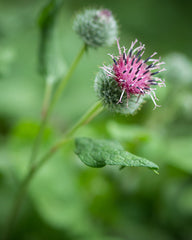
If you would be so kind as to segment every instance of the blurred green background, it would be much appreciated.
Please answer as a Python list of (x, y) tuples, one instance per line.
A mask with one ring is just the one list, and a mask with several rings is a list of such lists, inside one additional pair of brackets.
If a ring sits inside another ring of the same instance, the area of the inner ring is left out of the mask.
[[(166, 80), (167, 87), (159, 90), (157, 94), (161, 107), (153, 111), (153, 102), (148, 100), (139, 113), (134, 116), (124, 117), (105, 111), (88, 125), (81, 129), (77, 135), (95, 138), (117, 139), (129, 151), (152, 161), (160, 166), (159, 176), (145, 168), (126, 168), (120, 171), (114, 167), (107, 167), (100, 169), (94, 169), (84, 166), (73, 152), (73, 142), (60, 151), (52, 159), (37, 175), (30, 186), (26, 200), (18, 219), (12, 239), (29, 240), (47, 239), (118, 240), (153, 240), (192, 240), (192, 60), (192, 33), (191, 29), (192, 21), (191, 11), (192, 2), (175, 0), (139, 0), (135, 1), (127, 0), (96, 0), (92, 1), (84, 0), (66, 0), (57, 18), (55, 32), (57, 46), (62, 59), (62, 65), (65, 73), (82, 45), (82, 41), (75, 34), (72, 29), (73, 19), (76, 12), (83, 8), (92, 6), (108, 8), (112, 10), (120, 26), (120, 43), (128, 47), (133, 39), (137, 38), (146, 45), (146, 56), (156, 50), (166, 63), (167, 72), (163, 76)], [(39, 30), (37, 24), (37, 18), (42, 8), (47, 1), (43, 0), (0, 0), (0, 7), (0, 232), (2, 232), (14, 197), (20, 180), (25, 172), (31, 149), (39, 124), (41, 108), (44, 93), (45, 81), (38, 71)], [(43, 137), (42, 153), (96, 101), (93, 85), (94, 77), (102, 63), (111, 63), (107, 53), (116, 53), (118, 49), (114, 47), (95, 50), (91, 49), (85, 55), (75, 71), (57, 106)]]

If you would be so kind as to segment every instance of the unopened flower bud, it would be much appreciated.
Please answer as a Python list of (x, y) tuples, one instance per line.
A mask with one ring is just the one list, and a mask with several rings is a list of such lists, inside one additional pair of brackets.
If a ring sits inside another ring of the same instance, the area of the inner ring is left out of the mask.
[(89, 10), (85, 10), (81, 13), (77, 14), (77, 15), (74, 22), (74, 31), (82, 38), (86, 45), (93, 47), (108, 46), (112, 45), (117, 37), (118, 27), (116, 21), (113, 16), (111, 12), (107, 9), (102, 9), (98, 10), (94, 9), (87, 9)]

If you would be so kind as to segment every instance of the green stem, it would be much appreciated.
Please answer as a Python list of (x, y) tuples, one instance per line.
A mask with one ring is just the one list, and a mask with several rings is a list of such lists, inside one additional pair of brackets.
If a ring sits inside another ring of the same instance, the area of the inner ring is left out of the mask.
[(53, 86), (53, 82), (46, 81), (45, 92), (44, 101), (43, 99), (42, 114), (41, 112), (42, 116), (42, 119), (44, 119), (47, 114), (47, 111), (49, 107), (52, 93)]
[(49, 116), (53, 109), (59, 97), (61, 96), (62, 92), (64, 89), (67, 83), (73, 72), (83, 55), (87, 48), (87, 46), (85, 45), (83, 45), (78, 54), (76, 58), (72, 64), (67, 74), (60, 83), (56, 90), (56, 91), (50, 104), (50, 106), (48, 110), (47, 115)]
[(54, 153), (68, 142), (73, 136), (78, 129), (84, 125), (88, 124), (91, 120), (103, 110), (102, 103), (98, 102), (73, 126), (64, 136), (61, 140), (56, 143), (37, 163), (32, 166), (31, 167), (27, 175), (21, 184), (14, 202), (13, 206), (7, 226), (5, 229), (5, 235), (4, 240), (8, 239), (10, 235), (16, 219), (23, 202), (27, 188), (33, 177), (37, 172), (50, 158)]
[(53, 83), (51, 82), (46, 81), (45, 92), (43, 103), (42, 111), (41, 116), (42, 117), (41, 120), (39, 130), (36, 137), (32, 150), (31, 155), (30, 162), (31, 166), (37, 156), (39, 147), (44, 130), (47, 120), (47, 113), (50, 103), (52, 92), (53, 87)]
[(52, 99), (50, 103), (50, 101), (52, 89), (52, 84), (47, 84), (46, 86), (44, 102), (43, 104), (42, 117), (38, 133), (35, 140), (32, 151), (30, 162), (31, 165), (36, 160), (40, 145), (40, 144), (45, 127), (49, 117), (57, 101), (65, 87), (74, 70), (82, 57), (86, 49), (86, 45), (83, 45), (74, 61), (71, 66), (66, 76), (60, 82), (60, 83), (57, 88), (55, 93), (54, 94)]
[(34, 173), (34, 168), (31, 168), (31, 169), (28, 174), (25, 178), (21, 184), (17, 194), (15, 198), (15, 201), (12, 208), (11, 213), (8, 220), (7, 224), (4, 230), (4, 234), (3, 239), (6, 240), (11, 236), (12, 229), (18, 214), (20, 208), (23, 202), (25, 195), (25, 194), (28, 184), (30, 181)]
[(44, 156), (36, 165), (35, 168), (34, 173), (43, 165), (44, 165), (47, 160), (59, 149), (64, 145), (71, 139), (78, 129), (84, 125), (88, 124), (91, 120), (103, 110), (103, 107), (101, 102), (97, 102), (80, 120), (65, 134), (63, 138), (54, 145)]

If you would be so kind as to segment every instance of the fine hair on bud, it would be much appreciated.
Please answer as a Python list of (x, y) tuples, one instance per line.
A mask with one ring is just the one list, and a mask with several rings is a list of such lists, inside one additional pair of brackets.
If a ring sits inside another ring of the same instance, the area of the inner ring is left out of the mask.
[[(135, 114), (141, 107), (141, 106), (144, 102), (144, 96), (140, 96), (139, 99), (136, 95), (131, 94), (127, 102), (127, 98), (125, 94), (124, 96), (123, 94), (121, 103), (120, 104), (119, 99), (122, 93), (122, 91), (118, 84), (114, 79), (113, 77), (109, 76), (104, 69), (100, 69), (96, 76), (95, 81), (94, 87), (98, 98), (102, 101), (103, 105), (109, 110), (113, 112), (124, 114), (126, 115), (131, 114)], [(112, 70), (112, 66), (108, 66), (108, 68)]]
[(76, 33), (80, 36), (87, 46), (93, 47), (96, 48), (102, 46), (108, 46), (112, 45), (115, 41), (117, 37), (118, 31), (118, 27), (117, 23), (110, 10), (106, 9), (87, 9), (77, 14), (74, 21), (73, 28)]

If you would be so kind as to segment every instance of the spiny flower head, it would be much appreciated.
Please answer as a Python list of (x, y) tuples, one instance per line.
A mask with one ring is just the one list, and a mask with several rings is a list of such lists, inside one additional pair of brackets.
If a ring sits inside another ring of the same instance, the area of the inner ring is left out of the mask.
[(76, 15), (73, 27), (74, 27), (74, 31), (81, 37), (87, 46), (93, 47), (97, 47), (109, 45), (109, 46), (113, 44), (115, 41), (117, 37), (118, 28), (117, 23), (113, 16), (111, 11), (107, 9), (87, 9), (82, 12)]
[(127, 101), (127, 108), (129, 105), (129, 100), (132, 95), (138, 96), (138, 100), (142, 96), (146, 95), (146, 94), (150, 96), (155, 105), (155, 108), (160, 106), (156, 104), (157, 98), (155, 94), (155, 90), (156, 90), (155, 86), (165, 86), (164, 80), (155, 76), (157, 74), (161, 72), (167, 70), (164, 68), (160, 69), (161, 65), (165, 63), (160, 61), (160, 59), (156, 59), (152, 58), (158, 53), (155, 52), (150, 56), (143, 60), (142, 57), (144, 53), (145, 46), (142, 44), (135, 48), (134, 47), (138, 41), (137, 38), (131, 45), (131, 46), (127, 52), (124, 46), (122, 51), (117, 39), (117, 44), (119, 52), (119, 56), (114, 56), (109, 54), (113, 60), (113, 66), (106, 66), (102, 67), (108, 76), (114, 79), (118, 84), (118, 86), (121, 90), (121, 94), (117, 103), (117, 104), (122, 103), (123, 97), (126, 93)]
[[(140, 109), (142, 104), (144, 103), (144, 99), (142, 95), (138, 100), (136, 95), (132, 95), (134, 94), (130, 95), (129, 101), (129, 105), (128, 108), (126, 102), (126, 98), (125, 94), (122, 98), (122, 102), (121, 104), (117, 104), (118, 101), (122, 91), (117, 82), (111, 77), (102, 69), (100, 69), (96, 76), (94, 85), (95, 91), (99, 100), (102, 102), (103, 106), (107, 108), (109, 111), (123, 114), (124, 115), (134, 114)], [(111, 67), (111, 72), (113, 66), (108, 66)]]

